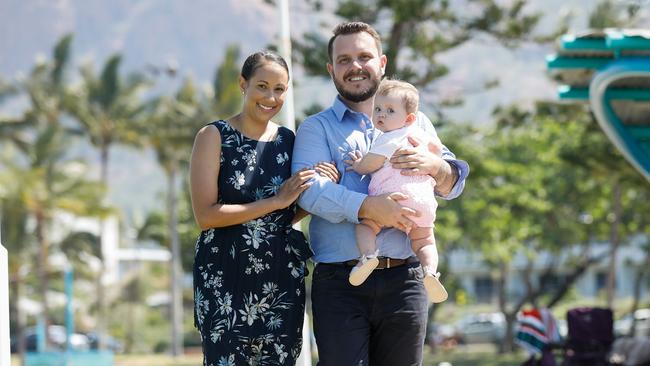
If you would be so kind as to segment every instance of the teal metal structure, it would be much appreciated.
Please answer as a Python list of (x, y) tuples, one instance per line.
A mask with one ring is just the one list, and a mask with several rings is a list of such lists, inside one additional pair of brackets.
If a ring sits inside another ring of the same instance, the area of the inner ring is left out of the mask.
[(650, 182), (650, 30), (606, 30), (595, 32), (589, 32), (579, 35), (565, 35), (560, 38), (558, 53), (546, 58), (547, 66), (554, 78), (562, 84), (558, 89), (559, 99), (589, 102), (596, 119), (605, 133), (626, 158), (646, 179)]
[(25, 356), (25, 362), (26, 366), (112, 366), (114, 363), (113, 353), (109, 351), (78, 351), (73, 349), (70, 342), (74, 329), (74, 316), (72, 304), (73, 296), (73, 272), (71, 267), (67, 267), (64, 273), (64, 285), (66, 298), (65, 313), (66, 336), (67, 340), (66, 348), (63, 352), (47, 350), (45, 344), (45, 324), (40, 320), (37, 329), (37, 352), (28, 352)]

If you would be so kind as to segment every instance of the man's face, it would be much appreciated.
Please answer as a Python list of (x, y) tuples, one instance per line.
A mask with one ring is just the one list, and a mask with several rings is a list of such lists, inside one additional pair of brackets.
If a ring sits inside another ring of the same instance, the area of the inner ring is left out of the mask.
[(341, 97), (351, 102), (357, 103), (368, 100), (374, 96), (385, 70), (386, 60), (385, 55), (380, 55), (375, 41), (370, 34), (363, 32), (353, 34), (341, 35), (336, 38), (332, 46), (332, 64), (327, 64), (328, 70)]

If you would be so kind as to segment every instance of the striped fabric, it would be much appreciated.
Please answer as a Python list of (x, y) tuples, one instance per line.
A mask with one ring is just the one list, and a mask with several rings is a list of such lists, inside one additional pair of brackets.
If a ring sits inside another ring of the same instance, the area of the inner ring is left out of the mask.
[(533, 309), (521, 311), (518, 315), (518, 325), (515, 338), (515, 343), (527, 350), (532, 355), (541, 355), (543, 350), (548, 344), (560, 341), (560, 336), (556, 321), (548, 309)]

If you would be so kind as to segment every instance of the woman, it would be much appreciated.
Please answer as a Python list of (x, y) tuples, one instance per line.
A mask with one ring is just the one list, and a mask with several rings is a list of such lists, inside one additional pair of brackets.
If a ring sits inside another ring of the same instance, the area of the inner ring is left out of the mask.
[(196, 244), (194, 270), (195, 325), (201, 333), (205, 366), (238, 365), (293, 365), (300, 354), (305, 295), (304, 281), (306, 260), (313, 254), (301, 232), (292, 229), (291, 225), (307, 214), (296, 210), (295, 199), (310, 185), (309, 181), (317, 172), (333, 180), (338, 181), (338, 173), (333, 165), (324, 163), (311, 170), (304, 169), (292, 176), (290, 170), (294, 136), (293, 132), (270, 121), (282, 108), (289, 79), (287, 63), (279, 56), (270, 52), (259, 52), (247, 57), (238, 80), (244, 99), (242, 111), (229, 119), (214, 122), (202, 128), (197, 134), (192, 152), (190, 173), (192, 205), (196, 221), (202, 230)]

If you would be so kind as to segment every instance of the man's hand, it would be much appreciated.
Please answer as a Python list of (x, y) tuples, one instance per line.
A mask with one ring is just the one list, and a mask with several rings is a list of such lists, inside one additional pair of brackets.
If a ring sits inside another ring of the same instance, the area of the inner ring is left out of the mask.
[[(450, 192), (458, 178), (458, 173), (451, 165), (437, 154), (427, 149), (417, 148), (423, 142), (418, 138), (409, 135), (408, 140), (414, 146), (405, 148), (399, 149), (394, 153), (390, 160), (394, 168), (401, 169), (402, 175), (429, 175), (436, 179), (436, 192), (444, 196)], [(430, 145), (427, 147), (437, 150), (436, 145)]]
[(433, 178), (438, 172), (442, 164), (446, 163), (440, 156), (435, 154), (427, 149), (418, 148), (423, 142), (417, 137), (408, 136), (409, 141), (413, 147), (406, 147), (398, 149), (393, 155), (390, 160), (394, 169), (402, 169), (401, 173), (404, 175), (431, 175)]
[(389, 227), (395, 227), (407, 233), (414, 224), (409, 216), (419, 216), (418, 212), (408, 207), (402, 206), (397, 201), (407, 199), (408, 196), (399, 192), (395, 192), (388, 194), (384, 194), (377, 196), (368, 196), (363, 202), (359, 211), (359, 217), (371, 219), (382, 226)]

